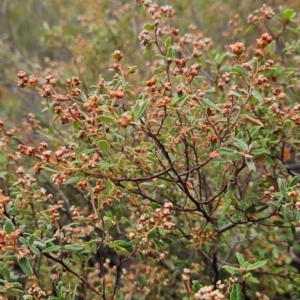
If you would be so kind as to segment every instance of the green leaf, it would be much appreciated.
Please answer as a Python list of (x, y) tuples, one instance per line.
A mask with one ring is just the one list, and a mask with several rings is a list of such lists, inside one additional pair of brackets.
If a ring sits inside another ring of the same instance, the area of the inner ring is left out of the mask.
[(216, 109), (217, 111), (222, 112), (222, 110), (215, 104), (208, 99), (207, 98), (203, 98), (202, 101), (204, 103), (210, 107), (212, 107)]
[[(13, 288), (20, 288), (21, 289), (22, 288), (22, 284), (18, 282), (10, 282), (9, 285)], [(5, 283), (7, 283), (6, 280)]]
[(150, 23), (146, 23), (145, 25), (144, 23), (143, 29), (150, 31), (151, 31), (156, 27), (154, 25)]
[(164, 236), (160, 239), (163, 239), (161, 240), (168, 244), (172, 244), (174, 242), (172, 240)]
[(161, 207), (162, 206), (156, 203), (152, 202), (151, 205), (152, 210), (155, 211), (156, 209)]
[(117, 206), (116, 211), (116, 215), (117, 215), (120, 220), (123, 215), (123, 212), (121, 206)]
[(263, 102), (263, 98), (259, 92), (254, 90), (255, 91), (252, 91), (253, 98), (254, 96), (259, 102), (261, 105)]
[(241, 266), (245, 266), (246, 261), (245, 260), (242, 254), (238, 252), (237, 251), (236, 256), (237, 258), (239, 263)]
[(148, 99), (144, 101), (143, 102), (140, 106), (138, 112), (137, 112), (135, 120), (140, 120), (144, 115), (148, 107), (150, 100), (151, 99)]
[(34, 242), (36, 238), (34, 234), (32, 234), (29, 238), (29, 242), (28, 240), (30, 246), (31, 245), (34, 243)]
[(299, 180), (299, 178), (300, 177), (296, 176), (294, 177), (293, 177), (289, 184), (289, 187), (294, 187), (298, 184)]
[(170, 260), (166, 260), (165, 263), (172, 271), (173, 269), (174, 271), (175, 267), (174, 263)]
[(240, 274), (239, 273), (239, 268), (234, 267), (230, 266), (223, 266), (222, 268), (224, 269), (232, 275)]
[(115, 187), (114, 183), (112, 181), (108, 180), (106, 184), (106, 188), (107, 192), (108, 195), (112, 195), (113, 192)]
[(22, 271), (27, 275), (31, 276), (33, 275), (33, 271), (31, 266), (27, 257), (22, 257), (22, 258), (18, 260), (19, 265)]
[(171, 37), (168, 37), (165, 41), (165, 47), (168, 48), (172, 45), (172, 41)]
[(86, 154), (90, 154), (96, 152), (97, 148), (86, 148), (88, 149), (84, 148), (84, 150), (80, 150), (78, 153), (78, 155)]
[(36, 255), (40, 255), (41, 254), (39, 249), (34, 245), (32, 245), (28, 248)]
[(245, 213), (246, 215), (258, 212), (256, 210), (256, 208), (254, 204), (252, 204), (245, 209)]
[(4, 224), (3, 228), (6, 233), (9, 234), (13, 232), (14, 230), (14, 226), (11, 220), (9, 219), (7, 219)]
[(98, 145), (101, 151), (102, 150), (106, 152), (110, 152), (110, 147), (109, 143), (105, 140), (100, 140), (98, 143)]
[(73, 290), (72, 296), (71, 300), (75, 300), (76, 298), (77, 289), (78, 285), (76, 285)]
[(127, 72), (125, 73), (130, 74), (131, 74), (136, 72), (137, 66), (131, 66)]
[(166, 231), (165, 228), (161, 227), (160, 228), (159, 226), (158, 231), (161, 236), (165, 236), (166, 235)]
[(254, 126), (250, 128), (249, 133), (249, 134), (251, 138), (255, 136), (259, 131), (262, 127), (260, 126)]
[(145, 257), (143, 253), (140, 251), (138, 251), (139, 254), (143, 262), (144, 260), (145, 262)]
[(215, 57), (215, 62), (216, 60), (217, 65), (221, 66), (229, 56), (231, 56), (232, 53), (228, 52), (225, 52), (227, 53), (223, 53), (222, 55), (219, 55)]
[(168, 59), (172, 59), (174, 56), (174, 48), (171, 46), (170, 46), (167, 51), (167, 55)]
[(148, 238), (151, 239), (158, 237), (156, 236), (158, 235), (156, 230), (152, 230), (154, 231), (150, 231), (150, 233), (148, 233)]
[(193, 285), (194, 292), (198, 292), (202, 286), (198, 280), (194, 280), (192, 281)]
[(251, 151), (251, 154), (254, 156), (258, 156), (264, 154), (270, 155), (270, 150), (266, 149), (255, 149)]
[(158, 248), (163, 249), (164, 249), (165, 246), (163, 245), (165, 244), (160, 241), (154, 238), (152, 241), (153, 241), (153, 242)]
[[(273, 56), (275, 55), (277, 46), (276, 45), (276, 41), (274, 40), (265, 48), (265, 52), (266, 51), (270, 52)], [(273, 67), (272, 66), (271, 71), (273, 68), (273, 70), (277, 68)]]
[(242, 294), (241, 288), (239, 284), (233, 284), (230, 295), (230, 300), (241, 300), (243, 299)]
[(7, 173), (7, 171), (1, 171), (0, 174), (0, 178), (2, 179), (6, 179)]
[(151, 44), (153, 43), (148, 43), (145, 48), (143, 52), (143, 54), (146, 58), (152, 51), (153, 45)]
[(295, 240), (296, 234), (296, 230), (294, 225), (292, 224), (291, 223), (290, 228), (291, 230), (294, 238)]
[(66, 182), (66, 184), (73, 184), (79, 182), (81, 179), (82, 181), (83, 176), (76, 176), (69, 178)]
[(119, 256), (130, 256), (130, 253), (124, 248), (117, 248), (116, 251)]
[(46, 245), (45, 244), (41, 242), (36, 240), (33, 245), (35, 245), (35, 246), (40, 248), (41, 249), (47, 248), (46, 247)]
[(156, 69), (154, 69), (152, 73), (155, 75), (159, 74), (165, 71), (166, 71), (166, 66), (161, 66), (157, 67)]
[(64, 245), (63, 248), (70, 251), (75, 252), (82, 250), (83, 250), (83, 246), (81, 245), (74, 244), (70, 244), (68, 245)]
[(51, 243), (52, 242), (56, 240), (57, 239), (53, 237), (48, 239), (45, 241), (45, 244)]
[(259, 280), (254, 277), (253, 276), (251, 273), (248, 273), (244, 275), (243, 278), (245, 280), (248, 282), (255, 283), (259, 283)]
[(239, 149), (243, 151), (247, 149), (248, 149), (248, 145), (247, 144), (244, 140), (236, 138), (234, 140), (234, 145), (239, 148)]
[(249, 33), (250, 32), (255, 28), (257, 24), (255, 23), (252, 24), (246, 29), (245, 34)]
[(20, 238), (19, 236), (19, 240), (22, 245), (28, 245), (28, 240), (21, 236)]
[(291, 20), (296, 14), (293, 9), (285, 9), (282, 13), (283, 19), (287, 20)]
[(114, 223), (112, 219), (108, 217), (109, 218), (106, 218), (104, 222), (105, 226), (105, 229), (108, 230), (113, 226), (114, 226)]
[(250, 170), (255, 172), (256, 171), (256, 167), (254, 162), (253, 161), (253, 160), (246, 159), (246, 162), (247, 166), (249, 169)]
[(47, 247), (47, 248), (43, 250), (43, 253), (58, 252), (62, 251), (61, 250), (61, 246), (59, 245), (53, 245), (49, 247)]
[(182, 95), (174, 97), (171, 101), (170, 104), (170, 106), (174, 106), (178, 103), (183, 101), (187, 99), (187, 95), (186, 94), (182, 94)]
[(156, 54), (155, 57), (159, 58), (166, 61), (168, 60), (167, 57), (160, 54)]
[(240, 74), (244, 75), (248, 77), (249, 76), (249, 72), (243, 67), (239, 65), (235, 65), (231, 70)]
[(299, 287), (300, 283), (300, 274), (295, 274), (294, 278), (293, 279), (294, 282), (298, 284)]
[(265, 265), (266, 263), (267, 265), (267, 260), (261, 260), (263, 261), (259, 261), (252, 264), (249, 264), (246, 269), (249, 271), (252, 270), (259, 268)]
[(75, 120), (72, 124), (73, 127), (75, 131), (77, 131), (81, 129), (81, 128), (80, 124), (76, 121)]
[(286, 189), (284, 180), (282, 178), (278, 178), (278, 182), (279, 190), (281, 193), (283, 197), (288, 198), (289, 198), (288, 193), (287, 195), (287, 191)]
[(220, 148), (216, 150), (216, 152), (222, 155), (227, 156), (233, 156), (237, 155), (237, 154), (236, 150), (224, 147), (220, 147)]
[(113, 116), (103, 115), (99, 116), (98, 119), (104, 123), (114, 123), (116, 120)]
[(41, 236), (42, 231), (40, 230), (36, 230), (34, 233), (35, 237), (38, 238)]
[(128, 242), (121, 240), (117, 240), (113, 242), (115, 248), (116, 247), (120, 247), (125, 248), (127, 249), (132, 247), (132, 242)]
[[(9, 288), (11, 289), (7, 290), (5, 294), (8, 296), (19, 296), (25, 292), (23, 290), (14, 288)], [(8, 298), (3, 298), (1, 297), (0, 299), (6, 299)], [(19, 297), (17, 298), (20, 299)]]
[[(46, 138), (48, 140), (52, 142), (60, 144), (60, 141), (55, 138), (50, 131), (49, 129), (49, 133), (46, 133), (40, 130), (36, 130), (36, 132), (40, 134)], [(50, 125), (49, 128), (51, 128)], [(58, 116), (59, 118), (59, 113)]]

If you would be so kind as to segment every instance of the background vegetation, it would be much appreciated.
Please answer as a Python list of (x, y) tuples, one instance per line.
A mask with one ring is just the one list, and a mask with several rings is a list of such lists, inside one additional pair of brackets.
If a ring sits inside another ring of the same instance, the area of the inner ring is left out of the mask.
[(9, 299), (299, 299), (299, 245), (297, 240), (299, 212), (298, 158), (292, 155), (299, 147), (299, 26), (298, 1), (192, 1), (104, 1), (25, 1), (5, 1), (1, 2), (0, 35), (0, 92), (1, 140), (0, 249), (0, 298)]

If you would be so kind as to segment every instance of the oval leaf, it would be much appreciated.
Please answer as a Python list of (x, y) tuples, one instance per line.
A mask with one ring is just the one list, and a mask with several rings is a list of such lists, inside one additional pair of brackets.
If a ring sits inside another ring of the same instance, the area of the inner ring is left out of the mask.
[(42, 253), (60, 252), (61, 250), (61, 246), (59, 245), (53, 245), (49, 247), (48, 247), (42, 251), (44, 252)]
[(21, 269), (25, 274), (31, 276), (33, 275), (33, 271), (28, 259), (26, 258), (28, 257), (22, 257), (18, 262)]
[(208, 105), (208, 106), (216, 109), (217, 111), (222, 112), (222, 110), (215, 104), (208, 99), (207, 98), (203, 98), (202, 101), (203, 102)]
[(240, 300), (244, 299), (242, 297), (242, 293), (240, 285), (236, 284), (233, 284), (232, 289), (230, 295), (230, 300)]
[(104, 151), (107, 152), (111, 151), (110, 150), (110, 146), (109, 143), (105, 140), (100, 140), (98, 143), (99, 148)]
[(263, 266), (267, 263), (267, 260), (264, 260), (256, 262), (252, 264), (249, 264), (247, 267), (247, 269), (248, 271), (253, 270), (259, 268)]
[(221, 147), (214, 152), (216, 152), (222, 155), (228, 156), (232, 156), (237, 154), (236, 151), (236, 150), (224, 147)]
[(148, 43), (145, 48), (143, 52), (143, 54), (145, 57), (149, 55), (152, 51), (153, 46), (152, 43)]
[(4, 224), (3, 228), (7, 234), (9, 234), (14, 231), (14, 226), (11, 220), (9, 219), (7, 219)]
[(256, 91), (252, 91), (252, 95), (260, 102), (258, 103), (263, 103), (263, 99), (260, 93)]
[(100, 117), (99, 115), (99, 120), (103, 122), (104, 123), (113, 123), (115, 122), (115, 118), (111, 116), (105, 115), (101, 115)]
[(165, 71), (166, 70), (166, 66), (161, 66), (153, 70), (153, 72), (152, 72), (154, 75), (159, 74)]
[(136, 115), (136, 120), (137, 120), (141, 119), (144, 115), (148, 107), (149, 103), (150, 100), (148, 99), (144, 101), (140, 106), (138, 111)]
[(70, 244), (69, 245), (65, 245), (64, 248), (65, 249), (70, 251), (75, 252), (79, 251), (83, 249), (83, 246), (82, 245)]

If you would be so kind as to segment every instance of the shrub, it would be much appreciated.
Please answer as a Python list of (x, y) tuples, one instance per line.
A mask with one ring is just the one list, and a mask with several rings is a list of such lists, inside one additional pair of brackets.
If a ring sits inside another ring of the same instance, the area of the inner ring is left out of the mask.
[[(50, 74), (40, 78), (19, 70), (19, 88), (36, 89), (45, 102), (44, 112), (55, 115), (52, 123), (46, 126), (33, 115), (29, 115), (30, 129), (41, 135), (38, 145), (23, 143), (17, 132), (6, 128), (5, 122), (1, 122), (2, 191), (0, 197), (3, 228), (0, 232), (1, 254), (1, 294), (4, 299), (192, 299), (267, 299), (288, 294), (296, 300), (299, 294), (297, 269), (290, 264), (298, 246), (295, 242), (299, 217), (299, 178), (293, 174), (295, 160), (290, 157), (299, 144), (300, 107), (297, 103), (299, 73), (297, 68), (299, 45), (295, 40), (299, 32), (296, 21), (296, 13), (291, 9), (281, 9), (274, 23), (274, 9), (265, 5), (247, 18), (250, 25), (247, 30), (241, 28), (238, 15), (231, 20), (235, 33), (248, 32), (265, 23), (266, 31), (247, 43), (241, 38), (227, 45), (198, 34), (196, 29), (183, 33), (169, 20), (176, 18), (174, 9), (168, 5), (158, 5), (146, 0), (137, 0), (137, 4), (144, 10), (146, 17), (138, 37), (145, 60), (145, 66), (127, 65), (123, 52), (117, 49), (112, 55), (114, 76), (103, 76), (85, 92), (81, 87), (83, 78), (73, 76), (65, 81), (65, 89), (59, 86), (62, 79)], [(34, 175), (23, 168), (24, 160), (35, 160)], [(137, 72), (141, 69), (147, 78)]]

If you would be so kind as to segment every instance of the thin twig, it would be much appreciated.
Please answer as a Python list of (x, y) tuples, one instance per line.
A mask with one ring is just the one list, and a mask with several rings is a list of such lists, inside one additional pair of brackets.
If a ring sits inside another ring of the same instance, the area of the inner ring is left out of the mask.
[(101, 292), (90, 283), (82, 276), (81, 276), (76, 272), (67, 266), (63, 261), (63, 260), (58, 259), (52, 256), (48, 253), (43, 253), (41, 250), (42, 255), (58, 263), (62, 266), (63, 266), (66, 271), (72, 274), (79, 279), (82, 283), (93, 291), (103, 299), (103, 293)]

